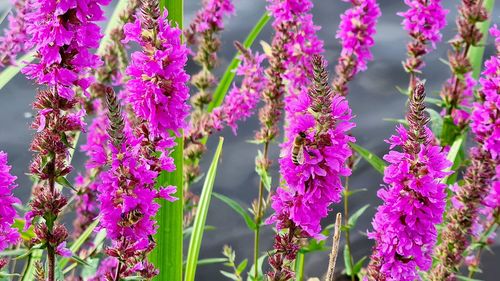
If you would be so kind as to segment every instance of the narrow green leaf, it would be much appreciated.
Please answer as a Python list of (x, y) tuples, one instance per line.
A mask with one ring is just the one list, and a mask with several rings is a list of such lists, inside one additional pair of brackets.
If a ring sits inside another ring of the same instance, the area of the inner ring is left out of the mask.
[(304, 276), (305, 255), (305, 253), (299, 252), (297, 255), (295, 263), (296, 279), (294, 280), (298, 281), (302, 281)]
[[(208, 111), (210, 112), (216, 107), (222, 104), (222, 102), (235, 76), (235, 69), (239, 66), (240, 62), (239, 58), (240, 54), (239, 51), (234, 57), (223, 75), (214, 93), (213, 98), (211, 102), (208, 106)], [(250, 48), (255, 40), (262, 30), (266, 25), (270, 19), (270, 17), (266, 11), (264, 14), (254, 26), (243, 43), (244, 47)]]
[(203, 232), (210, 203), (213, 188), (217, 171), (217, 167), (222, 150), (223, 142), (223, 138), (220, 138), (219, 143), (205, 180), (193, 225), (193, 233), (192, 233), (189, 245), (187, 258), (186, 271), (184, 281), (194, 281), (195, 278), (197, 262), (203, 236)]
[(220, 273), (226, 277), (232, 280), (238, 281), (239, 279), (237, 275), (236, 274), (224, 271), (221, 270)]
[(364, 262), (367, 258), (365, 255), (364, 257), (359, 260), (354, 266), (352, 270), (353, 271), (353, 275), (357, 275), (361, 270), (363, 266)]
[(495, 0), (484, 0), (483, 4), (486, 9), (490, 15), (487, 21), (479, 23), (478, 27), (483, 35), (481, 42), (476, 46), (471, 47), (468, 52), (468, 57), (473, 69), (473, 78), (478, 79), (481, 71), (482, 64), (485, 47), (489, 33), (488, 30), (490, 26), (492, 17), (494, 17), (491, 12), (494, 6)]
[(43, 250), (34, 250), (31, 254), (29, 260), (27, 261), (27, 265), (25, 271), (24, 269), (23, 275), (21, 280), (24, 281), (33, 281), (35, 280), (34, 276), (35, 270), (35, 264), (36, 262), (41, 260), (43, 254)]
[(248, 264), (248, 259), (245, 259), (237, 266), (236, 271), (239, 275), (240, 274), (245, 270)]
[(430, 108), (427, 108), (426, 110), (429, 114), (430, 115), (431, 129), (435, 136), (440, 136), (442, 131), (443, 125), (443, 119), (441, 115), (436, 111)]
[(479, 279), (470, 278), (465, 276), (457, 275), (456, 276), (458, 280), (467, 281), (483, 281)]
[(242, 216), (249, 229), (254, 230), (256, 229), (256, 225), (251, 216), (245, 210), (242, 206), (241, 206), (234, 200), (224, 195), (220, 194), (214, 192), (213, 195), (214, 196), (223, 202), (235, 211)]
[(350, 257), (351, 255), (348, 247), (345, 244), (343, 253), (345, 269), (346, 273), (348, 276), (352, 276), (352, 271), (353, 273), (350, 262)]
[[(455, 164), (452, 166), (455, 166), (456, 161), (458, 158), (459, 152), (465, 139), (465, 135), (461, 135), (455, 140), (450, 149), (447, 156), (447, 159), (453, 163)], [(446, 176), (442, 181), (442, 183), (447, 183), (449, 176)], [(446, 170), (449, 171), (454, 168), (452, 167), (451, 169), (449, 168)]]
[(407, 120), (403, 119), (391, 118), (383, 118), (383, 121), (386, 121), (400, 124), (407, 125), (408, 125), (408, 124)]
[(453, 120), (451, 116), (448, 115), (443, 118), (443, 124), (441, 133), (440, 138), (441, 142), (441, 146), (451, 145), (456, 139), (461, 132), (460, 128), (459, 128), (455, 125)]
[[(74, 254), (76, 254), (80, 248), (90, 236), (93, 232), (97, 226), (99, 222), (99, 219), (95, 219), (87, 228), (74, 242), (69, 249)], [(70, 258), (64, 257), (59, 260), (59, 267), (64, 268), (67, 264), (69, 262)]]
[(15, 65), (8, 66), (8, 67), (3, 70), (0, 74), (0, 90), (6, 85), (10, 82), (10, 80), (14, 78), (26, 64), (31, 62), (33, 61), (35, 57), (34, 58), (35, 53), (33, 52), (29, 52), (22, 57), (17, 60)]
[(385, 167), (387, 166), (385, 161), (381, 159), (377, 156), (371, 152), (364, 148), (354, 143), (350, 143), (352, 149), (353, 149), (363, 157), (368, 163), (372, 165), (372, 167), (380, 173), (383, 174), (384, 172)]
[(367, 210), (370, 205), (368, 204), (365, 205), (350, 216), (348, 220), (348, 224), (350, 228), (354, 227), (356, 225), (357, 221), (362, 214)]
[(222, 263), (226, 262), (228, 260), (225, 258), (208, 258), (206, 259), (202, 259), (198, 260), (197, 264), (198, 266), (202, 265), (206, 265)]

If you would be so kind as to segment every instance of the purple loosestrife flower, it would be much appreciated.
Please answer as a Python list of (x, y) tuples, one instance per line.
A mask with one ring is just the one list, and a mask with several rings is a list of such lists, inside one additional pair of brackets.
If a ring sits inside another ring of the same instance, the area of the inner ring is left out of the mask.
[(107, 249), (108, 255), (124, 262), (124, 266), (120, 266), (119, 276), (124, 277), (134, 272), (138, 272), (145, 278), (156, 275), (157, 271), (146, 261), (141, 258), (154, 248), (155, 244), (151, 238), (156, 232), (157, 227), (154, 218), (160, 205), (154, 200), (160, 198), (172, 201), (176, 199), (170, 196), (176, 191), (175, 187), (169, 187), (157, 189), (153, 186), (159, 173), (152, 169), (142, 152), (142, 139), (134, 137), (130, 128), (126, 129), (120, 106), (113, 90), (109, 87), (106, 91), (107, 97), (109, 124), (108, 131), (111, 143), (111, 161), (109, 170), (100, 173), (100, 179), (97, 185), (101, 216), (101, 226), (107, 230), (107, 235), (112, 241), (111, 247)]
[(103, 12), (99, 6), (108, 4), (111, 0), (85, 0), (81, 1), (71, 0), (67, 1), (45, 0), (32, 0), (30, 10), (26, 17), (27, 21), (27, 31), (31, 38), (29, 46), (36, 48), (36, 56), (39, 60), (38, 63), (30, 64), (22, 70), (31, 79), (35, 79), (37, 83), (46, 85), (54, 88), (58, 95), (67, 99), (72, 99), (75, 94), (73, 86), (80, 86), (85, 92), (93, 80), (86, 74), (91, 68), (95, 68), (101, 64), (98, 56), (90, 52), (90, 48), (97, 48), (101, 37), (100, 28), (94, 23), (103, 19)]
[[(463, 0), (458, 10), (458, 15), (456, 21), (458, 32), (454, 39), (450, 41), (452, 49), (448, 54), (448, 58), (450, 69), (452, 74), (450, 79), (445, 82), (441, 90), (440, 95), (446, 107), (446, 118), (452, 118), (453, 112), (459, 108), (463, 99), (463, 92), (467, 90), (468, 86), (464, 77), (473, 70), (467, 54), (470, 47), (479, 45), (483, 37), (482, 31), (478, 28), (478, 23), (485, 22), (488, 18), (488, 13), (486, 9), (483, 5), (483, 1), (477, 0)], [(454, 140), (454, 136), (442, 139), (441, 146), (451, 145), (450, 141)], [(462, 115), (460, 113), (454, 115)]]
[[(428, 118), (424, 115), (425, 107), (424, 102), (425, 94), (423, 85), (418, 83), (410, 98), (409, 111), (406, 118), (409, 124), (409, 128), (398, 126), (397, 133), (388, 140), (391, 150), (384, 158), (389, 164), (384, 173), (384, 181), (387, 186), (378, 192), (378, 197), (384, 201), (383, 205), (379, 206), (373, 222), (374, 231), (367, 235), (375, 241), (374, 251), (371, 258), (367, 280), (420, 280), (416, 267), (422, 270), (430, 270), (432, 263), (432, 251), (437, 238), (436, 225), (440, 223), (445, 209), (446, 201), (445, 185), (439, 181), (451, 173), (445, 171), (451, 167), (451, 162), (446, 159), (446, 155), (440, 146), (432, 145), (433, 135), (426, 125)], [(402, 151), (395, 151), (396, 147), (400, 147)]]
[(473, 113), (471, 119), (471, 127), (476, 139), (491, 155), (493, 159), (500, 160), (500, 41), (500, 32), (495, 26), (490, 31), (495, 39), (497, 50), (497, 54), (493, 56), (485, 62), (485, 68), (479, 81), (481, 87), (479, 93), (481, 101), (474, 103)]
[(232, 128), (234, 135), (237, 131), (237, 122), (246, 119), (251, 116), (259, 100), (260, 94), (265, 85), (264, 69), (261, 65), (265, 58), (265, 54), (252, 54), (251, 50), (245, 48), (237, 41), (236, 46), (241, 53), (241, 63), (236, 70), (236, 75), (244, 77), (240, 87), (237, 87), (235, 83), (224, 100), (224, 104), (212, 111), (212, 124), (206, 124), (208, 130), (212, 127), (218, 130), (223, 129), (223, 122)]
[(26, 0), (12, 0), (14, 14), (9, 15), (8, 20), (9, 24), (5, 31), (4, 35), (0, 39), (0, 69), (8, 65), (15, 65), (17, 55), (27, 50), (25, 44), (28, 39), (26, 32), (26, 16), (29, 6)]
[(187, 191), (190, 184), (200, 176), (199, 161), (206, 150), (206, 146), (200, 141), (211, 134), (214, 125), (218, 126), (219, 120), (208, 112), (208, 106), (212, 100), (212, 92), (216, 82), (216, 78), (211, 71), (216, 67), (218, 60), (217, 54), (221, 45), (220, 34), (224, 27), (223, 20), (224, 16), (234, 13), (234, 7), (231, 0), (203, 0), (201, 11), (198, 11), (189, 29), (184, 32), (189, 45), (196, 45), (197, 50), (193, 58), (194, 60), (201, 68), (198, 73), (192, 76), (191, 83), (198, 90), (190, 99), (193, 110), (190, 117), (189, 129), (185, 135), (184, 147), (187, 152), (185, 155), (184, 174), (186, 179), (185, 184)]
[(398, 13), (398, 15), (404, 18), (402, 23), (405, 30), (409, 32), (410, 36), (417, 38), (422, 37), (423, 40), (431, 43), (433, 48), (435, 48), (436, 43), (440, 42), (442, 38), (441, 30), (446, 26), (446, 16), (449, 11), (443, 8), (441, 4), (441, 0), (404, 0), (405, 4), (410, 8), (407, 11)]
[(20, 237), (18, 231), (14, 228), (12, 226), (17, 215), (13, 204), (21, 204), (20, 200), (13, 196), (12, 191), (18, 186), (15, 183), (16, 177), (10, 174), (11, 167), (7, 164), (7, 154), (0, 150), (0, 251), (2, 251), (18, 241)]
[(161, 13), (152, 9), (152, 15), (144, 14), (133, 23), (125, 24), (125, 37), (124, 42), (134, 41), (140, 44), (142, 50), (132, 54), (130, 64), (126, 72), (131, 78), (126, 85), (125, 101), (130, 103), (136, 115), (148, 123), (151, 136), (169, 139), (169, 131), (180, 132), (185, 126), (185, 119), (188, 114), (189, 108), (186, 102), (189, 96), (189, 91), (186, 84), (189, 78), (184, 69), (187, 61), (187, 50), (185, 44), (181, 44), (181, 29), (171, 26), (167, 18), (167, 10)]
[(337, 32), (336, 38), (340, 39), (342, 46), (341, 55), (338, 60), (336, 68), (336, 76), (333, 85), (333, 90), (345, 95), (347, 94), (347, 83), (359, 72), (367, 69), (367, 62), (372, 59), (372, 55), (370, 49), (374, 44), (373, 36), (376, 32), (376, 25), (378, 18), (382, 15), (376, 0), (343, 0), (346, 2), (350, 2), (353, 6), (342, 14), (339, 28)]
[[(275, 280), (289, 280), (279, 278), (290, 273), (284, 269), (294, 260), (299, 246), (291, 242), (291, 236), (295, 239), (313, 237), (322, 239), (320, 221), (327, 216), (331, 204), (340, 201), (342, 189), (341, 176), (350, 176), (350, 169), (346, 167), (346, 162), (352, 153), (348, 143), (355, 140), (346, 133), (355, 125), (351, 121), (351, 111), (345, 98), (337, 94), (333, 94), (328, 84), (328, 74), (326, 70), (326, 63), (321, 56), (313, 56), (314, 78), (308, 94), (297, 99), (303, 103), (295, 106), (303, 108), (302, 112), (296, 112), (296, 124), (290, 124), (297, 136), (283, 144), (283, 152), (280, 161), (281, 172), (284, 182), (272, 199), (272, 204), (275, 214), (269, 219), (267, 223), (276, 223), (278, 230), (288, 229), (288, 233), (283, 235), (277, 234), (275, 241), (275, 247), (277, 254), (269, 261), (274, 270), (269, 276)], [(302, 149), (300, 156), (294, 149), (298, 144)], [(303, 155), (303, 161), (296, 159)]]
[[(408, 43), (407, 48), (408, 57), (403, 63), (404, 68), (410, 75), (410, 92), (415, 87), (417, 81), (416, 76), (424, 65), (423, 58), (430, 50), (435, 49), (437, 43), (441, 41), (442, 37), (441, 31), (446, 25), (446, 16), (449, 11), (442, 8), (440, 0), (405, 0), (406, 5), (409, 7), (408, 11), (397, 13), (404, 18), (402, 23), (404, 28), (409, 34), (413, 41)], [(427, 47), (428, 43), (431, 43), (432, 48)]]

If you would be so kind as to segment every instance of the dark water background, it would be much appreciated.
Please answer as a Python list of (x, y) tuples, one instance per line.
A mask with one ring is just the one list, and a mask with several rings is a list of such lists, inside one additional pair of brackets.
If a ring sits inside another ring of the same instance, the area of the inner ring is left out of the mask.
[[(402, 118), (406, 98), (398, 93), (394, 86), (406, 86), (407, 76), (400, 63), (405, 57), (405, 49), (408, 38), (400, 25), (401, 18), (395, 14), (407, 8), (402, 1), (379, 0), (383, 15), (379, 20), (375, 46), (373, 50), (374, 59), (366, 72), (360, 73), (350, 85), (349, 101), (355, 115), (357, 126), (353, 131), (358, 143), (380, 156), (387, 152), (388, 146), (383, 141), (394, 132), (394, 123), (382, 120), (386, 118)], [(20, 187), (14, 193), (26, 203), (30, 193), (31, 182), (25, 174), (31, 158), (28, 148), (33, 132), (29, 127), (30, 120), (26, 119), (25, 113), (32, 111), (30, 105), (34, 97), (35, 85), (19, 74), (12, 82), (0, 91), (0, 150), (6, 151)], [(259, 125), (255, 117), (240, 125), (237, 137), (228, 130), (221, 132), (225, 139), (224, 150), (215, 185), (214, 191), (229, 196), (247, 207), (257, 195), (258, 177), (254, 171), (254, 160), (258, 147), (248, 142)], [(218, 200), (213, 198), (206, 223), (218, 228), (205, 234), (199, 258), (221, 257), (222, 246), (229, 243), (236, 251), (238, 261), (252, 258), (253, 233), (248, 230), (240, 216)], [(371, 244), (362, 233), (370, 228), (371, 219), (380, 200), (376, 196), (376, 192), (382, 182), (382, 177), (366, 163), (362, 161), (350, 179), (351, 189), (366, 188), (367, 192), (357, 194), (350, 199), (350, 209), (354, 211), (366, 204), (371, 205), (359, 221), (356, 229), (352, 233), (353, 254), (356, 260), (370, 253)], [(234, 40), (243, 41), (246, 35), (264, 12), (265, 0), (235, 0), (236, 14), (226, 21), (219, 67), (216, 73), (221, 74), (235, 52), (232, 44)], [(337, 0), (316, 0), (313, 11), (315, 24), (322, 26), (318, 36), (325, 41), (326, 56), (332, 70), (340, 50), (340, 44), (334, 37), (340, 20), (339, 16), (350, 4)], [(437, 50), (426, 56), (426, 64), (423, 77), (427, 80), (428, 95), (437, 95), (441, 85), (449, 76), (449, 68), (438, 60), (445, 57), (449, 47), (446, 43), (439, 43)], [(497, 254), (484, 253), (482, 261), (483, 274), (477, 274), (476, 278), (489, 281), (500, 280), (500, 244), (498, 240), (492, 248)], [(305, 277), (320, 277), (327, 269), (327, 252), (308, 254), (305, 265)], [(219, 272), (223, 265), (199, 266), (196, 281), (226, 280)], [(444, 42), (452, 38), (456, 32), (454, 19), (459, 1), (443, 1), (450, 11), (443, 38)], [(261, 233), (261, 251), (271, 249), (273, 232), (268, 226)], [(185, 0), (186, 22), (190, 22), (200, 5), (200, 1)], [(217, 135), (208, 141), (209, 149), (202, 163), (205, 172), (213, 154)], [(77, 153), (73, 162), (77, 171), (81, 171), (85, 158), (81, 153)], [(268, 25), (257, 40), (270, 41), (272, 31)], [(493, 23), (499, 23), (500, 6), (497, 2), (493, 14)], [(276, 144), (271, 150), (271, 159), (278, 159), (279, 153)], [(7, 8), (9, 0), (0, 0), (0, 13)], [(485, 57), (493, 53), (492, 43), (489, 39)], [(272, 168), (274, 183), (278, 182), (276, 163)], [(343, 210), (340, 205), (334, 205), (332, 214)], [(202, 185), (198, 183), (192, 190), (199, 193)], [(331, 217), (325, 220), (325, 225), (334, 222)], [(197, 69), (190, 64), (191, 73)], [(343, 265), (341, 257), (337, 264)], [(261, 49), (256, 43), (254, 49)]]

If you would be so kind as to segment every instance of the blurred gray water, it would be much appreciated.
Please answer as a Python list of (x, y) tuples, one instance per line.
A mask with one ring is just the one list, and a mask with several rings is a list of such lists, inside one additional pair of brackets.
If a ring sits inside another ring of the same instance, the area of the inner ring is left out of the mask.
[[(403, 1), (379, 0), (383, 15), (379, 20), (375, 46), (373, 50), (374, 59), (366, 72), (360, 73), (350, 85), (349, 101), (356, 118), (357, 127), (353, 130), (357, 143), (381, 156), (389, 150), (384, 140), (394, 132), (394, 123), (382, 120), (386, 118), (402, 118), (406, 99), (394, 87), (407, 85), (407, 75), (400, 64), (405, 56), (405, 49), (408, 38), (400, 25), (401, 18), (395, 14), (405, 9)], [(0, 91), (0, 150), (6, 151), (20, 186), (14, 193), (27, 203), (31, 185), (26, 173), (32, 155), (28, 149), (33, 132), (29, 127), (30, 120), (25, 117), (25, 112), (31, 112), (31, 105), (36, 87), (21, 75), (19, 75)], [(254, 160), (258, 147), (248, 142), (259, 125), (255, 117), (240, 125), (237, 137), (228, 130), (221, 132), (225, 139), (224, 150), (215, 185), (214, 191), (229, 196), (247, 207), (257, 195), (258, 177), (254, 171)], [(237, 252), (237, 261), (252, 257), (253, 234), (247, 229), (242, 218), (214, 197), (207, 219), (207, 224), (215, 226), (216, 230), (205, 233), (200, 258), (221, 257), (222, 246), (229, 243)], [(370, 208), (361, 218), (352, 234), (354, 260), (370, 254), (371, 244), (361, 233), (371, 228), (370, 223), (376, 207), (381, 201), (375, 196), (383, 178), (362, 160), (349, 182), (352, 189), (365, 188), (369, 191), (350, 197), (350, 210), (356, 210), (366, 204), (371, 204)], [(221, 74), (235, 52), (232, 44), (234, 40), (242, 41), (265, 10), (265, 0), (235, 0), (236, 14), (227, 20), (222, 39), (221, 64), (216, 73)], [(339, 55), (340, 45), (334, 36), (340, 20), (339, 15), (350, 5), (339, 0), (316, 0), (313, 11), (315, 23), (322, 27), (318, 34), (325, 42), (325, 55), (330, 64), (330, 71)], [(445, 57), (449, 47), (446, 43), (439, 43), (437, 50), (427, 56), (424, 74), (429, 95), (436, 95), (441, 85), (449, 76), (449, 68), (438, 60)], [(497, 254), (484, 253), (482, 261), (483, 274), (475, 275), (479, 279), (490, 281), (499, 280), (500, 248), (498, 243), (492, 248)], [(320, 277), (327, 269), (327, 252), (310, 254), (306, 258), (306, 277)], [(224, 266), (211, 265), (198, 267), (196, 281), (226, 280), (219, 272)], [(452, 38), (456, 32), (454, 21), (458, 0), (443, 1), (450, 12), (447, 26), (444, 31), (443, 42)], [(261, 232), (261, 251), (271, 250), (273, 231), (268, 227)], [(186, 20), (187, 24), (200, 6), (199, 0), (185, 0)], [(208, 141), (209, 149), (202, 164), (205, 170), (211, 160), (217, 140), (216, 135)], [(76, 171), (81, 171), (85, 157), (77, 152), (74, 161)], [(269, 42), (272, 32), (268, 25), (256, 41), (265, 40)], [(492, 21), (499, 24), (500, 5), (496, 4)], [(271, 150), (271, 159), (277, 159), (279, 153), (276, 144)], [(0, 0), (0, 14), (8, 7), (8, 0)], [(485, 56), (493, 54), (493, 48), (490, 39)], [(272, 175), (276, 184), (278, 166), (272, 166)], [(332, 207), (332, 214), (343, 210), (339, 204)], [(192, 189), (199, 194), (202, 184), (198, 184)], [(327, 218), (325, 224), (333, 223), (333, 218)], [(261, 51), (259, 45), (255, 44), (253, 49)], [(190, 64), (191, 73), (197, 69)], [(343, 263), (340, 258), (338, 263), (341, 267)]]

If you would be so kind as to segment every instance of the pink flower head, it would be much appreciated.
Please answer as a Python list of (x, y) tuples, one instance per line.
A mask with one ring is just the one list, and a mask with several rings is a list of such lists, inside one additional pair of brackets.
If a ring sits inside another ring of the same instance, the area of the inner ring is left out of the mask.
[(222, 129), (222, 121), (232, 128), (234, 134), (236, 134), (238, 126), (237, 121), (244, 120), (251, 116), (259, 100), (260, 95), (265, 85), (264, 69), (261, 65), (266, 55), (256, 53), (254, 56), (249, 49), (247, 54), (241, 56), (241, 65), (237, 68), (236, 73), (239, 76), (243, 76), (243, 80), (240, 87), (238, 87), (234, 84), (224, 100), (224, 104), (220, 107), (215, 109), (212, 115), (212, 120), (214, 128), (219, 130)]
[(0, 251), (4, 250), (18, 241), (20, 237), (18, 230), (12, 227), (14, 221), (17, 216), (16, 211), (13, 204), (19, 204), (21, 203), (19, 199), (13, 196), (12, 191), (18, 186), (15, 183), (16, 177), (10, 174), (11, 167), (7, 162), (7, 153), (0, 151), (0, 227)]
[(432, 42), (433, 49), (442, 38), (441, 30), (446, 26), (446, 16), (449, 11), (443, 8), (441, 4), (441, 0), (405, 0), (405, 4), (410, 8), (407, 11), (398, 13), (398, 15), (404, 18), (402, 23), (405, 30), (407, 30), (411, 35), (416, 37), (423, 36), (423, 40)]
[(232, 14), (234, 11), (234, 7), (231, 0), (203, 0), (203, 8), (199, 11), (197, 13), (191, 25), (191, 29), (195, 32), (201, 33), (211, 29), (214, 30), (220, 30), (224, 29), (223, 17), (227, 14)]
[(125, 24), (125, 41), (135, 41), (141, 45), (142, 51), (132, 53), (131, 61), (126, 71), (130, 78), (126, 85), (125, 101), (130, 103), (137, 116), (147, 121), (151, 133), (153, 137), (169, 138), (169, 131), (179, 132), (179, 130), (185, 127), (185, 119), (190, 109), (186, 103), (189, 96), (189, 90), (186, 83), (190, 79), (184, 68), (187, 61), (187, 50), (185, 44), (181, 44), (181, 30), (176, 27), (171, 27), (167, 19), (167, 10), (157, 21), (155, 27), (157, 34), (156, 38), (141, 36), (141, 22), (138, 18), (134, 23)]
[(100, 29), (95, 22), (103, 19), (103, 13), (99, 5), (107, 5), (111, 0), (85, 0), (81, 1), (73, 0), (64, 1), (48, 0), (32, 0), (30, 4), (29, 13), (26, 17), (27, 31), (31, 38), (28, 46), (36, 48), (38, 61), (25, 67), (22, 71), (31, 79), (35, 79), (38, 83), (53, 87), (61, 97), (71, 100), (75, 94), (72, 86), (79, 86), (85, 93), (90, 83), (88, 75), (89, 70), (102, 64), (97, 55), (90, 53), (90, 48), (98, 48), (101, 37)]
[[(420, 280), (416, 269), (429, 270), (432, 264), (432, 251), (437, 238), (436, 224), (441, 223), (446, 203), (445, 185), (439, 181), (451, 173), (446, 171), (453, 164), (446, 159), (446, 154), (437, 146), (430, 144), (433, 137), (431, 131), (426, 128), (426, 140), (420, 145), (417, 153), (410, 153), (404, 148), (410, 142), (407, 129), (402, 126), (398, 126), (396, 134), (387, 141), (391, 146), (391, 151), (383, 157), (389, 164), (384, 172), (385, 187), (379, 190), (378, 195), (384, 202), (378, 209), (372, 224), (375, 231), (368, 234), (369, 238), (376, 240), (373, 259), (379, 262), (379, 274), (385, 277), (385, 280)], [(393, 149), (397, 147), (403, 147), (402, 152)]]
[(28, 39), (26, 32), (26, 15), (28, 12), (27, 0), (12, 0), (14, 13), (9, 15), (8, 20), (9, 23), (2, 38), (0, 36), (0, 68), (1, 68), (7, 65), (14, 65), (17, 55), (27, 50), (25, 44)]
[(341, 16), (341, 20), (339, 28), (337, 32), (336, 38), (340, 39), (342, 43), (341, 57), (348, 56), (354, 56), (355, 58), (354, 74), (367, 69), (367, 62), (372, 59), (372, 55), (370, 49), (374, 44), (373, 36), (376, 32), (376, 24), (378, 19), (381, 15), (381, 12), (376, 0), (343, 0), (346, 2), (351, 2), (354, 6), (346, 11)]
[[(490, 153), (494, 160), (498, 161), (500, 157), (500, 70), (500, 52), (494, 55), (484, 63), (485, 65), (484, 70), (479, 80), (480, 88), (480, 94), (483, 100), (484, 101), (474, 103), (474, 105), (471, 119), (471, 128), (477, 141)], [(496, 44), (500, 45), (499, 41), (500, 33), (495, 25), (490, 31), (495, 39)]]

